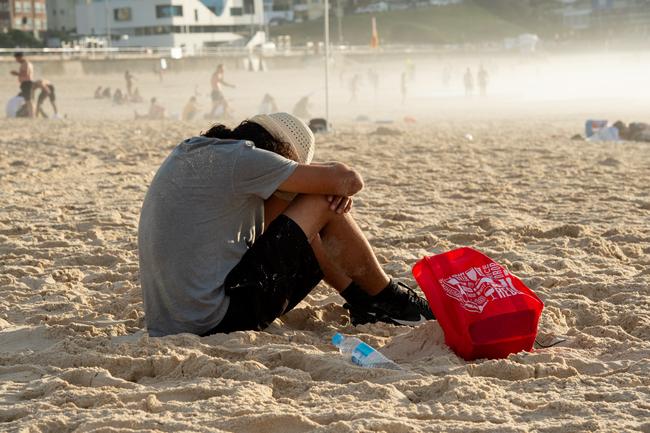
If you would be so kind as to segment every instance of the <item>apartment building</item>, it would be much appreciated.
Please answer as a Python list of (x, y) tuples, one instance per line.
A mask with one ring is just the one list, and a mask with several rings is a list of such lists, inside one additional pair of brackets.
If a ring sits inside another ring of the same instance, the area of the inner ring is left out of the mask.
[(78, 0), (76, 6), (76, 27), (78, 35), (89, 36), (109, 36), (113, 46), (183, 47), (189, 50), (231, 42), (244, 41), (263, 28), (264, 22), (263, 0)]
[(14, 29), (31, 32), (36, 35), (46, 30), (47, 26), (47, 18), (45, 4), (45, 0), (0, 0), (0, 31), (6, 31)]
[(47, 0), (46, 10), (47, 10), (47, 30), (64, 31), (70, 31), (74, 32), (76, 28), (76, 19), (75, 14), (76, 0)]

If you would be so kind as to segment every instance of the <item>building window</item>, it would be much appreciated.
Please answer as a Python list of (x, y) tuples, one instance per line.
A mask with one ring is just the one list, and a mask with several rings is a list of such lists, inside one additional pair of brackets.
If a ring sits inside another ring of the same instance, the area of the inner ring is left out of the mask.
[(231, 7), (230, 10), (230, 15), (233, 16), (239, 16), (243, 15), (243, 9), (240, 7)]
[(44, 10), (44, 4), (42, 3), (35, 3), (34, 6), (34, 8), (37, 13), (39, 12), (43, 12)]
[(113, 10), (113, 12), (114, 20), (118, 22), (131, 21), (132, 19), (132, 9), (129, 7), (124, 7), (120, 8), (117, 8)]
[(26, 12), (31, 12), (32, 9), (31, 4), (30, 2), (26, 1), (24, 2), (23, 3), (23, 11)]
[(156, 5), (156, 17), (158, 18), (183, 17), (183, 7), (179, 5)]
[(56, 17), (57, 12), (56, 9), (53, 9), (52, 13), (54, 17), (55, 15)]
[(244, 10), (244, 14), (254, 14), (255, 12), (254, 0), (244, 0), (243, 5)]
[(224, 7), (224, 0), (201, 0), (202, 3), (212, 12), (216, 15), (220, 15), (223, 13)]
[(22, 12), (22, 2), (20, 1), (16, 1), (15, 4), (15, 12)]
[(198, 22), (199, 21), (198, 10), (199, 9), (194, 9), (194, 14), (195, 22)]

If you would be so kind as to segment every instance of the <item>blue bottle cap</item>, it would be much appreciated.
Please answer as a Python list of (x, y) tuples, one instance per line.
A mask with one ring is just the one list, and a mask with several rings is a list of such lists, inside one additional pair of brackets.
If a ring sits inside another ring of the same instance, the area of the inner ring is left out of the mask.
[(335, 346), (339, 346), (342, 342), (344, 338), (342, 334), (338, 333), (335, 333), (332, 338), (332, 342)]

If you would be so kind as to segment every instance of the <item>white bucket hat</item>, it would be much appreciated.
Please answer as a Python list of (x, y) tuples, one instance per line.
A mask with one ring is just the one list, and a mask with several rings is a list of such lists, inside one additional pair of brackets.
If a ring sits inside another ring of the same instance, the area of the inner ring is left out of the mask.
[(315, 139), (311, 130), (303, 121), (288, 113), (281, 112), (268, 115), (263, 114), (257, 115), (249, 119), (249, 121), (260, 125), (274, 137), (279, 140), (290, 144), (295, 151), (298, 157), (298, 162), (302, 164), (309, 164), (313, 160)]

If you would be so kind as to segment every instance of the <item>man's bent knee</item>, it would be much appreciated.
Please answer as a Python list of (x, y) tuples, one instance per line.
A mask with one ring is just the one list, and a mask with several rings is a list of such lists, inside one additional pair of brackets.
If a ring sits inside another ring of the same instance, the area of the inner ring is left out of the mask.
[(332, 218), (342, 217), (329, 209), (330, 204), (326, 196), (322, 195), (306, 194), (301, 194), (295, 198), (284, 212), (284, 214), (293, 220), (303, 231), (310, 242)]

